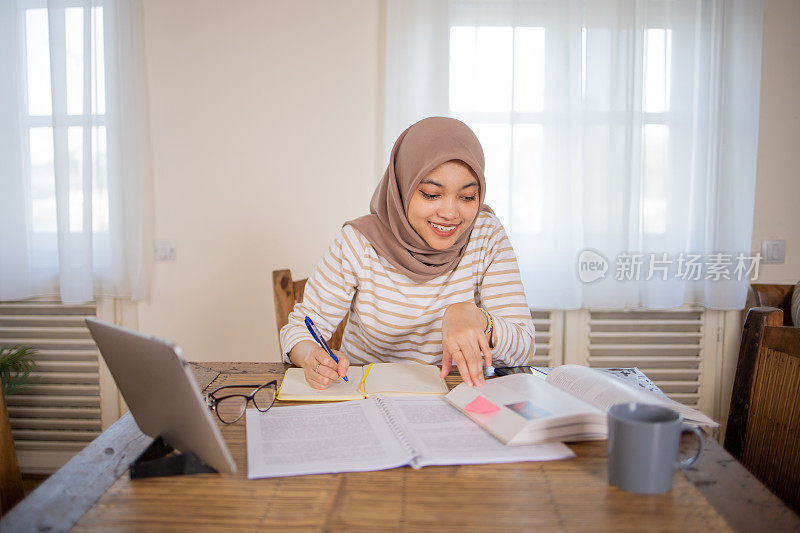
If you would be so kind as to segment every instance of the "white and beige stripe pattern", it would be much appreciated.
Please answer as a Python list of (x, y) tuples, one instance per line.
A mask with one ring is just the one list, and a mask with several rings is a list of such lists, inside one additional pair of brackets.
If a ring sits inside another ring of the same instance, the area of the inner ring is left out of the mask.
[(534, 326), (521, 281), (515, 254), (500, 221), (492, 214), (480, 212), (465, 252), (457, 268), (422, 284), (415, 283), (378, 255), (366, 238), (349, 224), (343, 228), (307, 283), (303, 301), (296, 304), (279, 336), (285, 361), (289, 362), (287, 353), (301, 340), (314, 340), (304, 326), (304, 317), (309, 315), (327, 339), (349, 311), (350, 315), (342, 341), (342, 350), (354, 364), (377, 362), (413, 361), (430, 364), (442, 362), (442, 316), (450, 304), (473, 300), (492, 314), (495, 330), (493, 356), (495, 366), (515, 366), (530, 363), (534, 352)]

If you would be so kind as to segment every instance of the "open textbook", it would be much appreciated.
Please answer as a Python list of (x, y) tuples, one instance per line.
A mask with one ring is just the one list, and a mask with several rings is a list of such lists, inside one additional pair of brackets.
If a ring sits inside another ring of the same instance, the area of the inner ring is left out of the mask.
[(347, 375), (349, 381), (336, 380), (323, 390), (314, 389), (306, 381), (302, 368), (289, 368), (286, 372), (277, 399), (287, 401), (329, 401), (363, 399), (379, 394), (386, 396), (419, 395), (445, 395), (449, 390), (444, 380), (440, 375), (440, 369), (434, 365), (426, 365), (410, 362), (402, 363), (378, 363), (361, 366), (350, 366)]
[(415, 468), (432, 465), (471, 464), (553, 460), (574, 457), (574, 453), (562, 443), (555, 443), (513, 447), (505, 446), (461, 414), (440, 396), (418, 397), (389, 397), (377, 396), (366, 400), (286, 407), (275, 407), (263, 413), (251, 408), (246, 413), (248, 478), (255, 478), (386, 469), (409, 465)]
[(703, 413), (659, 394), (633, 388), (622, 380), (601, 371), (578, 365), (563, 365), (550, 371), (545, 380), (532, 374), (515, 374), (489, 380), (482, 387), (469, 387), (462, 383), (445, 396), (446, 400), (504, 443), (515, 445), (559, 441), (571, 441), (607, 438), (607, 409), (616, 403), (638, 402), (665, 406), (681, 414), (687, 422), (715, 427), (717, 423)]

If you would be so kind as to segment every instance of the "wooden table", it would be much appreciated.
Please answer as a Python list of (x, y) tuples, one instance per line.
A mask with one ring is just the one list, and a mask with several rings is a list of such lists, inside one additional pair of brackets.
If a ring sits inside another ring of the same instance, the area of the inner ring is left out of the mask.
[[(570, 444), (578, 458), (560, 461), (506, 464), (427, 467), (419, 471), (406, 467), (383, 471), (247, 480), (245, 420), (220, 428), (241, 471), (236, 475), (209, 474), (130, 481), (126, 466), (153, 440), (140, 433), (129, 412), (13, 509), (0, 522), (0, 531), (129, 530), (176, 530), (251, 531), (268, 529), (329, 530), (531, 530), (540, 527), (563, 530), (605, 530), (800, 531), (800, 519), (709, 437), (705, 454), (694, 468), (675, 475), (673, 488), (668, 494), (648, 496), (627, 493), (607, 484), (605, 441)], [(227, 384), (256, 383), (282, 375), (285, 365), (269, 363), (204, 363), (193, 367), (202, 389)], [(457, 383), (457, 377), (447, 379), (451, 385)]]

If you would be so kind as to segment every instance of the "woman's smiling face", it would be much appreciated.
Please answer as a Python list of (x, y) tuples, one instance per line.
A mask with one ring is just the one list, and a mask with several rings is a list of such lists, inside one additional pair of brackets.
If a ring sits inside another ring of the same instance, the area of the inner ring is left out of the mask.
[(408, 205), (407, 218), (414, 229), (433, 249), (442, 250), (450, 248), (467, 229), (475, 217), (479, 208), (479, 183), (469, 167), (461, 161), (452, 160), (441, 164), (424, 177), (412, 195)]

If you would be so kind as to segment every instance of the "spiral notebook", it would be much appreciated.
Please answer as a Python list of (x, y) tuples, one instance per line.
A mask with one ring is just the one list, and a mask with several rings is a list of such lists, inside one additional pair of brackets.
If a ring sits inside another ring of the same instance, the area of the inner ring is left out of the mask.
[(248, 479), (257, 478), (389, 469), (406, 465), (416, 468), (433, 465), (473, 464), (555, 460), (574, 457), (574, 453), (562, 443), (516, 446), (505, 446), (440, 397), (384, 397), (380, 395), (364, 400), (301, 406), (275, 407), (264, 413), (251, 409), (246, 412)]

